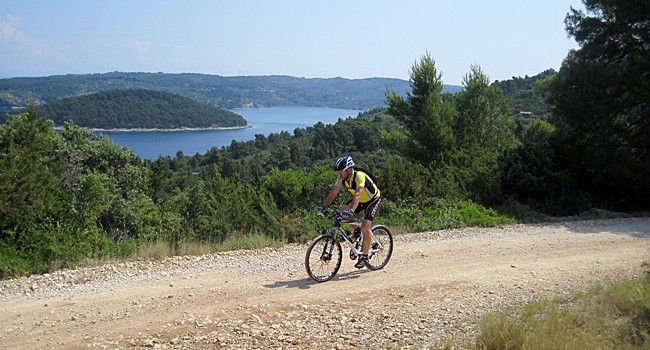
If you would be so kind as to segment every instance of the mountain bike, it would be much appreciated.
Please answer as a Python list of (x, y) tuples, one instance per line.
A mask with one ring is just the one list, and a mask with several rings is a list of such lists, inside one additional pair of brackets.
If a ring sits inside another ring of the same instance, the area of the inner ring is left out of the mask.
[[(317, 282), (323, 282), (328, 281), (334, 277), (340, 269), (343, 253), (342, 242), (347, 243), (350, 259), (356, 260), (362, 252), (363, 235), (361, 233), (361, 222), (343, 218), (339, 211), (323, 211), (320, 215), (333, 218), (333, 223), (332, 227), (324, 229), (321, 234), (312, 241), (308, 247), (305, 258), (305, 265), (308, 275)], [(392, 254), (393, 248), (393, 236), (387, 226), (377, 225), (371, 228), (371, 242), (366, 267), (371, 270), (379, 270), (386, 266)], [(341, 224), (346, 224), (353, 229), (352, 234), (345, 230)]]

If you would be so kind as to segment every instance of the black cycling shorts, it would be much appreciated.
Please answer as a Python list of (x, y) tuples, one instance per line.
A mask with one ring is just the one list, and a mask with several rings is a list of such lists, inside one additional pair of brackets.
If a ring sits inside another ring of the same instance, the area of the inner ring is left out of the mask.
[[(382, 199), (380, 196), (378, 196), (366, 203), (359, 203), (358, 207), (356, 208), (355, 212), (360, 212), (361, 210), (365, 210), (364, 218), (370, 221), (374, 221), (379, 209)], [(350, 200), (346, 205), (350, 206), (353, 200)]]

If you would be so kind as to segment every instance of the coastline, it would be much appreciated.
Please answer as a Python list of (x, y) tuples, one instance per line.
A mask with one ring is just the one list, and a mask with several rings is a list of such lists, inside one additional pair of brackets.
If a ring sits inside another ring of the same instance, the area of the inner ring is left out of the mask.
[[(81, 128), (95, 132), (102, 132), (100, 133), (109, 132), (174, 132), (185, 131), (189, 132), (198, 131), (207, 131), (230, 130), (234, 130), (252, 128), (252, 125), (248, 124), (244, 126), (224, 127), (196, 127), (168, 128), (117, 128), (107, 129), (97, 128), (81, 127)], [(61, 126), (57, 126), (54, 130), (61, 130), (64, 128)]]

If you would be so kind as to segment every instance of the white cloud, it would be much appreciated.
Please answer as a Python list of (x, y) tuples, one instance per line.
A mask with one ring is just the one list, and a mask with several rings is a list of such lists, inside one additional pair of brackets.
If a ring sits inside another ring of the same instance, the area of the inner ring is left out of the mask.
[(138, 39), (131, 39), (130, 43), (131, 45), (135, 50), (141, 58), (145, 58), (149, 57), (150, 50), (151, 46), (151, 43), (147, 41), (143, 41)]
[(4, 41), (24, 41), (26, 37), (23, 33), (20, 32), (17, 28), (21, 21), (21, 18), (10, 14), (6, 14), (6, 20), (0, 21), (0, 37)]
[(12, 43), (19, 45), (37, 54), (41, 55), (48, 54), (47, 46), (41, 41), (31, 37), (18, 29), (22, 21), (22, 18), (7, 13), (4, 20), (0, 20), (0, 41), (10, 44)]

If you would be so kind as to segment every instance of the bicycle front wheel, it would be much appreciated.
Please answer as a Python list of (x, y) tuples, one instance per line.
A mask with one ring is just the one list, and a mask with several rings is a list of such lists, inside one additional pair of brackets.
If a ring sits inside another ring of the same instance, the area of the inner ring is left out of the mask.
[(308, 275), (317, 282), (324, 282), (333, 278), (340, 268), (342, 260), (342, 249), (340, 243), (334, 239), (334, 236), (330, 235), (321, 235), (313, 240), (308, 247), (305, 258), (305, 265)]
[(393, 237), (391, 231), (385, 226), (379, 225), (371, 228), (371, 241), (368, 261), (365, 265), (371, 270), (379, 270), (386, 266), (391, 257), (393, 249)]

